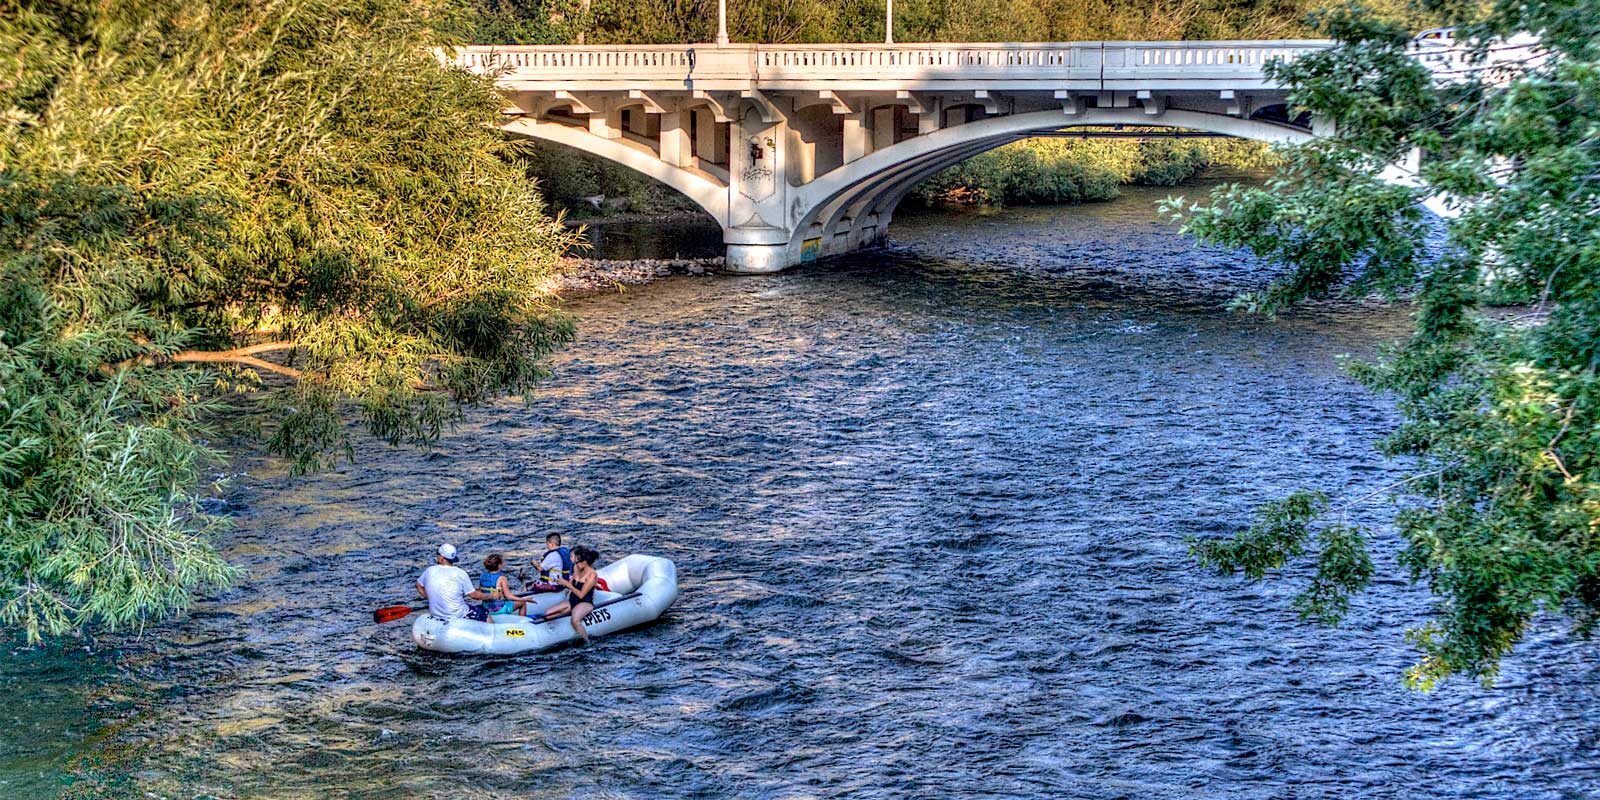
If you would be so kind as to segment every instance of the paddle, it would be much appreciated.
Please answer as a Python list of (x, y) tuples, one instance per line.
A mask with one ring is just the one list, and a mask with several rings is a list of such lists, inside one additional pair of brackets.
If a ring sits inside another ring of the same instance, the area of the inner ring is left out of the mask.
[(427, 611), (429, 606), (415, 606), (397, 605), (376, 609), (373, 613), (373, 619), (375, 623), (382, 624), (395, 621), (404, 618), (414, 612)]
[(373, 611), (373, 619), (375, 623), (381, 624), (391, 622), (405, 617), (416, 611), (428, 611), (428, 606), (410, 606), (400, 605), (380, 608)]

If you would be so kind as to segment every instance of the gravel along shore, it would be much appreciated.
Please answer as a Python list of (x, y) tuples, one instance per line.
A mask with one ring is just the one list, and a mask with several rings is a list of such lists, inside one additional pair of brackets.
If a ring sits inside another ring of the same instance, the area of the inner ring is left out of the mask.
[(720, 272), (724, 262), (723, 258), (615, 260), (563, 258), (563, 270), (547, 279), (544, 288), (551, 294), (562, 297), (570, 297), (620, 289), (624, 287), (641, 285), (674, 275), (703, 276)]

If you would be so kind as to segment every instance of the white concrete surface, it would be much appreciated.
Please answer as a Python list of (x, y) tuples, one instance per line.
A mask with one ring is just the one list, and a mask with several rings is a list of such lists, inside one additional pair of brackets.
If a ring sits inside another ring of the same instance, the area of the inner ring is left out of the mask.
[(884, 237), (896, 206), (919, 181), (974, 155), (1035, 133), (1075, 126), (1159, 126), (1209, 132), (1275, 143), (1301, 142), (1326, 129), (1318, 122), (1288, 119), (1284, 92), (1265, 77), (1263, 65), (1329, 46), (1322, 40), (1288, 41), (586, 46), (474, 46), (438, 52), (442, 60), (494, 80), (509, 101), (502, 127), (509, 133), (562, 144), (627, 166), (681, 191), (722, 225), (731, 271), (767, 272), (876, 243)]

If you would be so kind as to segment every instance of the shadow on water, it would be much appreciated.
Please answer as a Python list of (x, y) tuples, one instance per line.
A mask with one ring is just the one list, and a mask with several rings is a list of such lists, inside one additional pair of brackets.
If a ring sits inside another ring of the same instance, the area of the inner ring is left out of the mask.
[[(475, 410), (436, 452), (361, 446), (356, 464), (293, 482), (268, 463), (253, 463), (232, 500), (239, 518), (227, 555), (251, 571), (247, 582), (162, 632), (129, 678), (160, 687), (161, 700), (128, 737), (151, 747), (135, 766), (140, 790), (182, 797), (597, 797), (1572, 798), (1591, 791), (1600, 761), (1600, 674), (1592, 646), (1542, 631), (1510, 660), (1500, 688), (1456, 685), (1428, 697), (1403, 690), (1404, 629), (1418, 621), (1427, 597), (1404, 583), (1382, 582), (1337, 631), (1297, 625), (1288, 604), (1296, 581), (1246, 585), (1196, 570), (1183, 539), (1234, 532), (1258, 503), (1309, 484), (1350, 495), (1376, 490), (1398, 475), (1370, 446), (1395, 421), (1390, 405), (1361, 391), (1333, 363), (1338, 353), (1364, 354), (1405, 332), (1405, 311), (1352, 304), (1325, 305), (1270, 324), (1218, 310), (1229, 292), (1262, 279), (1257, 264), (1181, 242), (1137, 196), (1100, 207), (1019, 211), (991, 218), (908, 217), (896, 223), (897, 247), (766, 278), (676, 278), (644, 290), (574, 302), (581, 336), (555, 363), (557, 377), (530, 399)], [(681, 600), (658, 625), (540, 656), (484, 660), (417, 653), (403, 624), (369, 625), (370, 608), (411, 598), (411, 582), (439, 540), (455, 541), (472, 561), (497, 548), (526, 556), (551, 529), (597, 547), (605, 559), (645, 551), (677, 560)]]
[(721, 228), (710, 216), (685, 214), (670, 222), (597, 222), (588, 224), (585, 229), (590, 246), (576, 254), (584, 258), (626, 260), (688, 258), (712, 258), (722, 256)]
[(4, 657), (0, 657), (0, 688), (7, 698), (0, 713), (0, 798), (50, 797), (67, 781), (65, 766), (75, 757), (89, 751), (105, 718), (117, 716), (118, 705), (106, 699), (103, 690), (121, 677), (84, 647), (25, 647), (21, 635), (6, 637)]

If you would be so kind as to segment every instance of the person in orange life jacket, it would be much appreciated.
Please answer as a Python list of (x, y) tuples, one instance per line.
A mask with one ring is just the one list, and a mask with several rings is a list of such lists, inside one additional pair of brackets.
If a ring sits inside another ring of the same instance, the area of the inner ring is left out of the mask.
[(480, 575), (478, 582), (479, 592), (489, 592), (495, 598), (484, 604), (487, 614), (514, 613), (520, 615), (525, 614), (526, 598), (520, 596), (511, 591), (509, 579), (502, 570), (504, 563), (503, 555), (497, 553), (493, 553), (484, 559), (483, 565), (485, 572)]
[(573, 580), (559, 579), (560, 585), (568, 590), (567, 599), (553, 607), (543, 615), (545, 620), (550, 620), (570, 611), (570, 621), (575, 631), (586, 643), (589, 638), (582, 618), (594, 609), (594, 594), (600, 582), (599, 576), (594, 567), (599, 555), (594, 549), (581, 545), (572, 550), (572, 558), (574, 563)]
[(470, 600), (485, 600), (494, 599), (494, 593), (474, 589), (471, 579), (465, 571), (456, 566), (457, 551), (454, 545), (446, 543), (438, 547), (435, 564), (426, 568), (416, 582), (416, 588), (419, 596), (428, 601), (430, 614), (441, 619), (468, 618), (483, 621), (487, 619), (487, 613), (483, 606), (467, 602)]
[(553, 592), (562, 590), (559, 580), (572, 577), (573, 563), (571, 551), (562, 545), (562, 538), (559, 533), (551, 532), (546, 536), (546, 550), (539, 563), (539, 575), (537, 581), (530, 587), (533, 592)]

